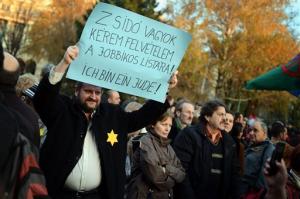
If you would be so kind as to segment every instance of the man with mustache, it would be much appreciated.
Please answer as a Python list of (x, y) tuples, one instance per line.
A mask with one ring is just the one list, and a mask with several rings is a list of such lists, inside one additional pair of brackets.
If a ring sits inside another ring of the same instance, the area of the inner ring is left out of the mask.
[[(127, 133), (135, 131), (144, 127), (152, 122), (165, 111), (170, 106), (168, 100), (164, 104), (150, 100), (140, 110), (129, 113), (124, 112), (121, 107), (107, 103), (101, 103), (102, 88), (84, 83), (79, 82), (76, 87), (73, 99), (59, 94), (60, 85), (62, 77), (68, 68), (73, 59), (77, 57), (79, 50), (77, 46), (72, 46), (67, 49), (64, 57), (60, 63), (51, 69), (50, 73), (44, 77), (40, 83), (34, 98), (34, 105), (48, 129), (47, 137), (41, 150), (40, 164), (45, 173), (48, 189), (51, 197), (59, 199), (84, 198), (85, 199), (123, 199), (124, 195), (125, 178), (125, 164), (127, 137)], [(174, 87), (178, 82), (175, 74), (170, 81), (170, 88)]]
[(236, 152), (236, 144), (230, 135), (224, 131), (224, 125), (226, 116), (225, 105), (221, 102), (217, 100), (213, 100), (208, 102), (202, 107), (199, 119), (199, 124), (185, 128), (176, 138), (174, 144), (174, 149), (186, 172), (186, 179), (175, 188), (175, 198), (184, 199), (186, 198), (191, 199), (201, 198), (208, 199), (216, 199), (239, 198), (238, 185), (240, 181), (239, 173), (239, 164)]
[(171, 139), (171, 140), (172, 145), (176, 137), (180, 132), (180, 131), (188, 126), (192, 124), (195, 109), (194, 108), (194, 104), (187, 100), (182, 100), (178, 102), (175, 107), (175, 118), (173, 119), (171, 131), (170, 132), (168, 138)]

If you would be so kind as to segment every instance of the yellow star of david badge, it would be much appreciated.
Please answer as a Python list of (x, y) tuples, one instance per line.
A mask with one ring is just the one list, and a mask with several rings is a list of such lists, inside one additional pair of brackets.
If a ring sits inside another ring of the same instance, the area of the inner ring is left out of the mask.
[(108, 135), (107, 142), (109, 142), (111, 145), (112, 146), (119, 141), (117, 139), (118, 134), (115, 134), (113, 130), (110, 131), (112, 132), (106, 134)]

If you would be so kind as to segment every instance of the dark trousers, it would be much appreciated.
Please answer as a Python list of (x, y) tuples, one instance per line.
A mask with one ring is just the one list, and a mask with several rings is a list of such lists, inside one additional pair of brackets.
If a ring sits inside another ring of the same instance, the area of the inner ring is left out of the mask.
[(101, 199), (100, 192), (99, 194), (98, 190), (95, 190), (83, 192), (78, 192), (76, 191), (66, 190), (65, 189), (59, 193), (57, 197), (54, 198), (57, 199)]

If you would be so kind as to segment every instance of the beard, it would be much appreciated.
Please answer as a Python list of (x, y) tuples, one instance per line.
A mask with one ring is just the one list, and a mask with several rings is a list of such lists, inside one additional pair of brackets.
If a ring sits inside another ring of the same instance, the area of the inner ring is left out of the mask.
[[(80, 101), (80, 99), (78, 98), (76, 98), (76, 102), (81, 108), (85, 113), (93, 113), (99, 105), (100, 104), (97, 104), (97, 102), (91, 99), (88, 99), (84, 101)], [(92, 102), (96, 103), (96, 105), (93, 107), (89, 106), (88, 103), (88, 102)]]

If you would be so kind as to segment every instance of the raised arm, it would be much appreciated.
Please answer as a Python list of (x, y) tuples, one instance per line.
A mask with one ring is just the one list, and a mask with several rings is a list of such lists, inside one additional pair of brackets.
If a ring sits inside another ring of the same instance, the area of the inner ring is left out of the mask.
[(36, 110), (39, 114), (44, 123), (49, 126), (51, 122), (57, 119), (57, 115), (64, 110), (65, 106), (64, 102), (61, 96), (59, 96), (60, 84), (63, 76), (68, 68), (70, 63), (77, 57), (79, 50), (77, 46), (70, 46), (66, 51), (62, 59), (56, 66), (51, 69), (50, 73), (44, 76), (39, 85), (36, 92), (33, 100), (34, 106)]

